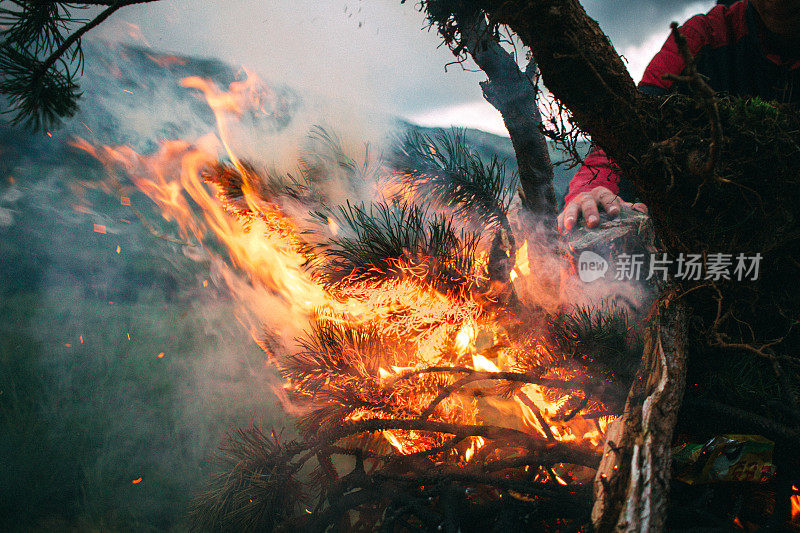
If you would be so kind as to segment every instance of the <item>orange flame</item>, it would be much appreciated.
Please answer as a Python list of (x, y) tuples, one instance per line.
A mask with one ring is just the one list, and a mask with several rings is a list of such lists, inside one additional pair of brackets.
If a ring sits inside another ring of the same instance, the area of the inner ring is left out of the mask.
[[(390, 263), (397, 275), (388, 279), (354, 275), (333, 287), (326, 287), (310, 273), (300, 242), (300, 221), (286, 214), (281, 207), (254, 193), (260, 184), (249, 180), (258, 179), (235, 155), (230, 139), (230, 121), (248, 110), (269, 111), (274, 94), (252, 75), (247, 80), (233, 83), (225, 92), (209, 81), (196, 77), (184, 78), (181, 85), (200, 90), (215, 114), (219, 136), (209, 135), (191, 143), (179, 140), (165, 141), (153, 156), (141, 156), (127, 146), (97, 148), (80, 138), (72, 144), (92, 154), (110, 170), (123, 168), (136, 186), (158, 205), (165, 220), (176, 222), (182, 240), (189, 244), (198, 243), (212, 258), (216, 255), (202, 244), (209, 234), (225, 245), (230, 263), (246, 275), (243, 279), (228, 268), (222, 272), (223, 279), (235, 294), (242, 296), (251, 306), (260, 327), (265, 322), (281, 333), (295, 334), (305, 329), (313, 318), (352, 325), (368, 325), (407, 348), (404, 360), (392, 360), (375, 370), (375, 383), (384, 390), (389, 404), (400, 412), (422, 412), (436, 397), (437, 392), (409, 392), (404, 375), (435, 365), (447, 365), (487, 374), (516, 371), (518, 347), (498, 348), (508, 336), (476, 298), (458, 291), (447, 293), (426, 284), (427, 267), (396, 261)], [(557, 417), (571, 397), (566, 393), (559, 396), (539, 385), (525, 384), (510, 399), (490, 398), (482, 399), (510, 423), (544, 439), (599, 445), (608, 418), (594, 423), (576, 414), (567, 422)], [(204, 182), (204, 171), (216, 165), (221, 153), (225, 153), (243, 178), (244, 208), (233, 214), (219, 197), (218, 190)], [(494, 386), (498, 382), (487, 379), (475, 382), (474, 396), (468, 388), (441, 401), (432, 416), (440, 420), (467, 424), (488, 423), (477, 399), (480, 395), (477, 385)], [(398, 453), (414, 453), (443, 443), (426, 432), (383, 430), (381, 436)], [(486, 442), (476, 436), (460, 446), (462, 461), (470, 461)], [(526, 241), (517, 252), (514, 276), (530, 276)], [(349, 422), (375, 416), (371, 411), (356, 408), (345, 417)], [(327, 229), (334, 237), (341, 232), (338, 222), (328, 216)], [(546, 362), (548, 355), (546, 347), (537, 345), (533, 354)], [(436, 379), (454, 384), (459, 374), (446, 374)], [(299, 384), (289, 381), (284, 388), (290, 391)], [(121, 204), (130, 205), (130, 198), (121, 195)], [(566, 485), (564, 478), (556, 476), (554, 481)], [(569, 379), (568, 375), (552, 377)]]

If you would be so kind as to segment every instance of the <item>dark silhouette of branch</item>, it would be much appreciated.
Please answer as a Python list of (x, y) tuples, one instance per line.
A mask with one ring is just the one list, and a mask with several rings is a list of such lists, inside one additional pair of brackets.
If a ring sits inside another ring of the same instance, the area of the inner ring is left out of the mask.
[(588, 466), (596, 467), (600, 458), (595, 452), (569, 443), (543, 441), (541, 437), (510, 428), (488, 425), (469, 425), (417, 419), (377, 419), (371, 419), (347, 422), (336, 428), (332, 429), (320, 437), (323, 443), (333, 443), (345, 437), (360, 433), (388, 430), (413, 430), (449, 434), (459, 437), (465, 436), (482, 437), (493, 440), (502, 440), (519, 443), (534, 452), (547, 452), (559, 455), (559, 461)]
[[(77, 109), (77, 102), (81, 95), (77, 82), (83, 65), (81, 38), (89, 31), (101, 24), (120, 8), (131, 5), (152, 2), (158, 0), (118, 0), (97, 2), (91, 1), (65, 2), (61, 1), (15, 2), (21, 10), (2, 9), (3, 23), (7, 26), (2, 33), (4, 38), (0, 44), (0, 68), (2, 72), (0, 79), (0, 94), (7, 96), (10, 109), (4, 112), (13, 113), (12, 123), (23, 123), (37, 129), (73, 115)], [(107, 6), (99, 14), (68, 35), (63, 34), (73, 25), (84, 21), (73, 16), (73, 10), (80, 10), (92, 6)]]

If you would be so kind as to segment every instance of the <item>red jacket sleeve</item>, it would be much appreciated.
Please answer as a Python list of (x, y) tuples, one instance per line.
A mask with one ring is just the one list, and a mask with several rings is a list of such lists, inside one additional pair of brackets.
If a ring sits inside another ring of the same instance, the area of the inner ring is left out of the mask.
[[(739, 2), (731, 8), (720, 5), (715, 6), (708, 14), (693, 16), (679, 29), (686, 38), (691, 54), (696, 55), (704, 45), (718, 46), (730, 39), (730, 28), (743, 28), (745, 2)], [(598, 186), (606, 187), (616, 194), (619, 192), (620, 173), (617, 167), (609, 160), (604, 152), (597, 148), (592, 148), (581, 167), (571, 179), (568, 192), (565, 197), (566, 204), (580, 193), (589, 191)], [(666, 73), (680, 74), (685, 67), (685, 63), (679, 51), (674, 37), (670, 35), (660, 50), (647, 66), (639, 86), (642, 92), (659, 95), (666, 94), (674, 82), (663, 79)]]
[(593, 148), (586, 157), (583, 164), (570, 181), (569, 190), (565, 198), (565, 203), (569, 203), (575, 196), (582, 192), (587, 192), (598, 186), (602, 186), (607, 188), (616, 194), (619, 192), (619, 181), (620, 177), (619, 173), (612, 163), (601, 149), (597, 148)]

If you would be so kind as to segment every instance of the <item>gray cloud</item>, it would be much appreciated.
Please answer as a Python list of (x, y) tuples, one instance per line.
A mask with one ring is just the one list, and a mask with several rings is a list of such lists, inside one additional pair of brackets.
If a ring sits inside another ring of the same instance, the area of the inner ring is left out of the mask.
[(682, 23), (685, 12), (698, 13), (705, 12), (715, 4), (715, 0), (585, 0), (583, 4), (588, 14), (596, 19), (617, 47), (638, 46), (654, 33), (662, 33), (666, 37), (669, 31), (669, 23), (675, 20)]
[[(132, 32), (128, 23), (138, 26), (144, 39), (155, 49), (215, 57), (254, 68), (268, 80), (290, 84), (312, 93), (366, 108), (407, 116), (482, 100), (478, 84), (484, 77), (481, 73), (467, 72), (455, 65), (446, 72), (444, 67), (453, 58), (434, 32), (425, 31), (424, 15), (415, 10), (412, 1), (402, 5), (399, 0), (361, 0), (266, 2), (259, 0), (229, 0), (222, 2), (187, 0), (164, 0), (160, 2), (129, 8), (99, 31), (102, 37), (118, 38)], [(586, 0), (584, 4), (590, 16), (596, 18), (621, 52), (651, 40), (654, 33), (667, 35), (669, 22), (697, 5), (696, 12), (706, 11), (714, 0), (696, 1)], [(637, 53), (649, 55), (653, 51), (646, 47)], [(633, 64), (641, 64), (641, 59), (630, 58)]]

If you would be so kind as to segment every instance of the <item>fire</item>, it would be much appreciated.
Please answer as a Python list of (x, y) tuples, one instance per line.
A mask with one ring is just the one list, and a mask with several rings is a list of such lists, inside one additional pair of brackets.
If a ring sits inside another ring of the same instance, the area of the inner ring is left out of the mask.
[[(182, 243), (200, 247), (220, 265), (224, 260), (234, 268), (221, 269), (224, 283), (251, 308), (253, 332), (287, 380), (279, 394), (306, 414), (309, 431), (333, 424), (356, 424), (378, 419), (415, 420), (457, 425), (502, 425), (549, 442), (574, 443), (591, 450), (598, 446), (608, 419), (585, 420), (574, 405), (583, 393), (585, 408), (589, 393), (569, 384), (584, 378), (575, 372), (557, 371), (528, 372), (525, 365), (545, 368), (551, 356), (548, 349), (533, 333), (518, 341), (497, 318), (496, 302), (490, 292), (477, 290), (485, 281), (480, 273), (462, 273), (446, 259), (414, 256), (387, 259), (332, 281), (321, 277), (308, 250), (319, 242), (307, 240), (309, 223), (268, 190), (256, 171), (237, 157), (230, 138), (231, 122), (248, 110), (271, 114), (275, 95), (253, 75), (224, 91), (211, 82), (197, 77), (184, 78), (180, 85), (200, 91), (214, 112), (219, 135), (208, 135), (191, 143), (180, 140), (164, 141), (155, 155), (143, 156), (126, 147), (95, 147), (80, 138), (72, 144), (94, 155), (111, 172), (122, 168), (137, 188), (158, 205), (165, 220), (176, 222)], [(396, 453), (408, 454), (441, 447), (444, 457), (467, 464), (488, 442), (481, 436), (447, 438), (447, 431), (434, 432), (422, 429), (379, 429), (374, 432)], [(318, 240), (346, 238), (345, 220), (324, 215), (315, 231)], [(263, 324), (278, 337), (300, 337), (309, 329), (318, 336), (304, 340), (301, 350), (289, 343), (277, 349), (263, 339)], [(512, 277), (531, 277), (526, 241), (517, 252)], [(331, 415), (329, 407), (345, 394), (359, 398), (355, 405), (344, 404)], [(228, 258), (222, 258), (206, 243), (210, 235), (225, 246)], [(487, 250), (476, 250), (475, 263), (485, 266)], [(570, 483), (564, 476), (551, 475), (558, 484)], [(228, 158), (233, 168), (219, 165), (220, 158)], [(502, 387), (509, 387), (508, 394), (492, 394)], [(321, 360), (319, 369), (303, 362)], [(122, 205), (130, 205), (129, 196), (120, 196)]]
[(472, 357), (473, 363), (473, 368), (480, 371), (491, 372), (500, 372), (500, 370), (497, 366), (482, 355), (477, 354)]
[(406, 447), (402, 441), (396, 436), (394, 432), (390, 431), (383, 431), (382, 434), (386, 439), (392, 447), (393, 446), (399, 453), (407, 453)]
[(338, 224), (332, 217), (328, 217), (327, 219), (328, 225), (330, 229), (332, 235), (336, 236), (339, 232), (339, 228)]
[(471, 444), (466, 450), (464, 454), (465, 461), (469, 462), (475, 454), (485, 443), (485, 439), (482, 437), (475, 437), (471, 439)]
[(791, 513), (792, 521), (796, 522), (800, 521), (800, 489), (796, 486), (792, 486), (793, 494), (790, 499), (791, 503)]

